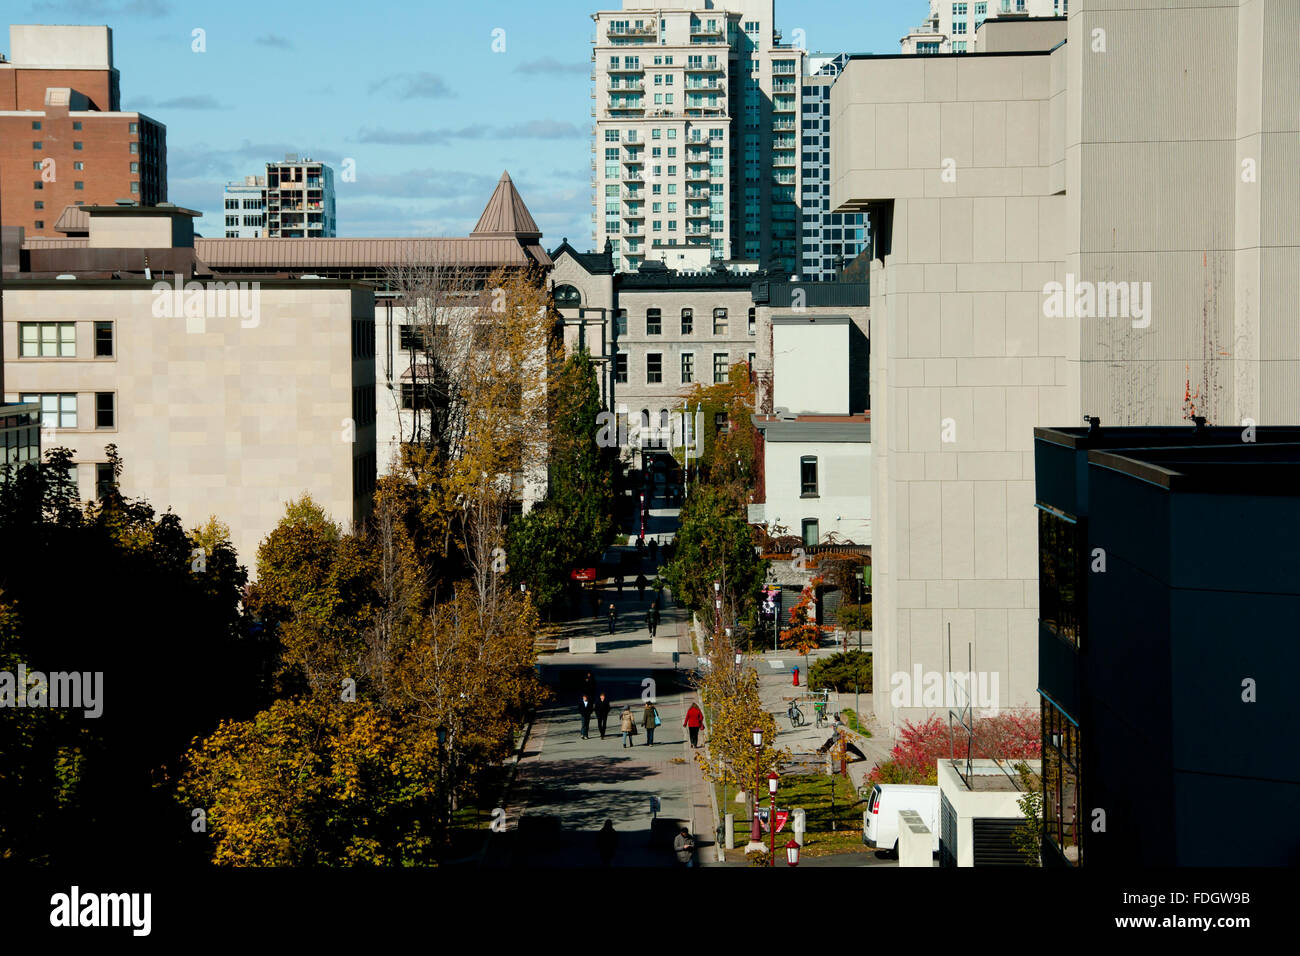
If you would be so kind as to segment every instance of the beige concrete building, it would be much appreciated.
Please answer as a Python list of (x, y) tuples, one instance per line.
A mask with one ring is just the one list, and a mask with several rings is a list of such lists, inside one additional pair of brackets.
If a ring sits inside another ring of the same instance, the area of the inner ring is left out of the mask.
[(876, 714), (890, 728), (934, 710), (918, 700), (890, 701), (891, 674), (965, 670), (969, 647), (976, 671), (1000, 674), (1001, 706), (1037, 705), (1037, 551), (1032, 443), (1034, 425), (1073, 424), (1092, 414), (1106, 425), (1176, 425), (1197, 414), (1216, 424), (1291, 422), (1300, 407), (1300, 328), (1294, 319), (1300, 240), (1296, 126), (1300, 95), (1293, 64), (1300, 6), (1279, 0), (1211, 0), (1193, 7), (1170, 0), (1071, 2), (1065, 43), (1052, 49), (957, 56), (852, 58), (832, 90), (832, 209), (868, 211), (872, 220), (872, 382)]
[[(120, 489), (128, 497), (145, 497), (160, 511), (172, 508), (190, 528), (215, 515), (228, 524), (241, 561), (254, 573), (257, 546), (282, 517), (286, 501), (307, 493), (345, 527), (367, 515), (376, 477), (375, 420), (374, 292), (362, 283), (253, 277), (245, 281), (195, 282), (191, 209), (84, 206), (89, 234), (85, 245), (43, 251), (49, 265), (61, 256), (63, 276), (23, 274), (6, 278), (3, 300), (6, 401), (32, 401), (41, 405), (43, 447), (65, 446), (73, 450), (77, 483), (84, 500), (111, 478), (104, 447), (115, 443), (125, 463)], [(157, 264), (148, 277), (134, 271), (147, 259)], [(165, 263), (189, 260), (189, 271), (172, 271)]]

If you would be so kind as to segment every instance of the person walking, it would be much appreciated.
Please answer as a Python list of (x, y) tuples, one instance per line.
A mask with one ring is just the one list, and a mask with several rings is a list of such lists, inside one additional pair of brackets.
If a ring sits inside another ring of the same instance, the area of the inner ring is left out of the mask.
[(599, 855), (603, 866), (611, 866), (615, 851), (618, 837), (611, 820), (607, 819), (602, 829), (598, 832), (596, 840)]
[(658, 618), (658, 609), (653, 603), (647, 612), (647, 627), (650, 635), (653, 639), (656, 633)]
[(653, 745), (655, 728), (662, 722), (653, 701), (647, 700), (644, 707), (642, 724), (646, 732), (647, 739), (645, 744), (648, 746)]
[(694, 854), (695, 844), (687, 827), (681, 827), (678, 835), (674, 838), (673, 847), (678, 865), (688, 867), (694, 866)]
[(637, 586), (640, 599), (644, 600), (645, 593), (648, 583), (648, 581), (644, 574), (639, 574), (636, 580), (636, 586)]
[(584, 693), (581, 699), (579, 709), (582, 722), (581, 737), (588, 740), (590, 719), (593, 711), (593, 703), (589, 697)]
[(606, 693), (601, 693), (595, 703), (594, 708), (597, 720), (599, 733), (602, 740), (606, 737), (608, 715), (611, 709), (611, 703), (608, 699)]
[(704, 722), (704, 717), (703, 713), (694, 701), (688, 710), (684, 720), (684, 724), (688, 729), (692, 749), (698, 748), (698, 739), (700, 728)]
[(616, 578), (616, 585), (617, 593), (621, 595), (623, 588), (624, 581), (623, 580), (623, 575), (619, 574)]
[(608, 618), (609, 634), (615, 634), (616, 618), (616, 611), (614, 603), (610, 602), (608, 610)]
[(658, 544), (657, 539), (652, 539), (649, 544), (648, 549), (650, 561), (657, 566)]
[(597, 683), (592, 672), (588, 671), (584, 676), (582, 693), (594, 702), (596, 700), (598, 690)]
[(625, 748), (633, 745), (632, 738), (636, 731), (634, 715), (630, 707), (625, 705), (621, 713), (620, 727), (622, 734), (622, 746)]

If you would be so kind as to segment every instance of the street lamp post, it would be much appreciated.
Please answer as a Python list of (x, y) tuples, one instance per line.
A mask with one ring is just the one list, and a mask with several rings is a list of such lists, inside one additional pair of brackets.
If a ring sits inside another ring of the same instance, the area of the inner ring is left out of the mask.
[(769, 866), (774, 866), (775, 851), (776, 819), (775, 799), (779, 782), (779, 778), (775, 771), (770, 771), (768, 778), (768, 783), (770, 794), (769, 828), (770, 836), (770, 843)]
[(752, 732), (752, 737), (755, 750), (756, 770), (756, 778), (752, 801), (753, 807), (751, 826), (751, 843), (761, 844), (761, 833), (759, 821), (757, 814), (758, 787), (760, 782), (760, 758), (763, 741), (762, 729), (756, 728)]

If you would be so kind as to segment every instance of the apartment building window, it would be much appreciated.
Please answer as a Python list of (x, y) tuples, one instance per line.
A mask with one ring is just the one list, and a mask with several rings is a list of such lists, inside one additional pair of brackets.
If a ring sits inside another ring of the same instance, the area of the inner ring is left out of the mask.
[(115, 397), (113, 392), (97, 392), (95, 398), (96, 428), (110, 429), (115, 427)]
[(224, 206), (227, 209), (239, 209), (239, 201), (234, 199), (226, 199)]
[(720, 383), (726, 383), (728, 375), (728, 353), (714, 353), (713, 358), (713, 381), (715, 384)]
[(74, 131), (78, 131), (82, 130), (82, 121), (73, 121), (72, 127)]
[(225, 223), (227, 227), (238, 226), (239, 218), (237, 215), (227, 215), (225, 218)]
[(614, 377), (615, 382), (619, 384), (626, 384), (628, 381), (628, 355), (624, 353), (615, 354)]
[(662, 335), (661, 310), (657, 308), (647, 309), (646, 320), (646, 335)]
[(35, 210), (44, 210), (44, 205), (43, 201), (35, 201), (34, 206)]
[(681, 335), (689, 335), (693, 334), (693, 309), (684, 307), (681, 311)]
[(402, 382), (401, 387), (401, 401), (403, 409), (414, 410), (418, 409), (425, 410), (433, 408), (433, 396), (431, 384), (426, 382)]
[(131, 142), (129, 145), (129, 152), (132, 154), (139, 154), (139, 142)]
[(19, 399), (23, 403), (39, 403), (41, 410), (41, 428), (64, 428), (75, 429), (77, 425), (77, 397), (75, 393), (43, 393), (41, 394), (22, 394)]
[(801, 456), (800, 464), (801, 497), (818, 497), (818, 460), (816, 456)]
[(44, 220), (34, 220), (34, 228), (39, 229), (43, 229), (45, 225)]
[(756, 308), (752, 307), (748, 308), (747, 325), (747, 333), (752, 336), (756, 334)]
[(41, 130), (41, 121), (32, 121), (32, 130), (37, 131)]
[(84, 181), (74, 181), (74, 190), (84, 190)]
[(138, 194), (140, 191), (140, 185), (138, 181), (133, 181), (130, 185), (130, 192), (133, 194)]
[(75, 323), (69, 322), (59, 323), (19, 323), (20, 345), (20, 357), (37, 358), (49, 358), (54, 357), (67, 358), (76, 357), (75, 342)]
[(816, 546), (820, 542), (819, 523), (817, 519), (802, 519), (802, 536), (804, 547)]
[(624, 309), (618, 309), (615, 314), (615, 333), (616, 337), (625, 337), (628, 333), (628, 326), (627, 311)]
[(694, 357), (693, 353), (681, 353), (681, 383), (685, 384), (694, 382)]
[(32, 145), (34, 150), (39, 150), (43, 149), (43, 141), (33, 141)]
[(662, 383), (662, 353), (647, 353), (646, 378), (647, 384), (653, 384)]
[(73, 147), (74, 151), (80, 151), (83, 149), (83, 145), (82, 141), (73, 141)]
[(108, 496), (116, 488), (116, 480), (111, 463), (101, 462), (96, 464), (96, 497), (101, 500)]
[(960, 21), (954, 21), (953, 28), (954, 35), (965, 35), (967, 31), (967, 24), (965, 20)]
[(94, 353), (96, 358), (114, 357), (114, 346), (113, 325), (111, 321), (94, 322)]
[(713, 331), (714, 335), (726, 335), (728, 332), (728, 316), (726, 308), (715, 308), (713, 311)]
[(128, 132), (131, 134), (138, 134), (138, 123), (134, 122), (129, 123)]
[[(84, 170), (84, 161), (74, 161), (74, 165), (73, 163), (74, 170)], [(138, 164), (133, 163), (132, 166), (138, 166)]]

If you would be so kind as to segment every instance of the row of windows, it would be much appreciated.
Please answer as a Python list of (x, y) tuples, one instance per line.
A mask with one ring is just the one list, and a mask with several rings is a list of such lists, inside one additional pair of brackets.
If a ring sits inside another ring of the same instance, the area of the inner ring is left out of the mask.
[[(662, 310), (657, 308), (647, 308), (646, 313), (645, 335), (663, 335)], [(720, 307), (713, 310), (713, 335), (727, 335), (729, 331), (728, 309)], [(694, 323), (694, 309), (687, 307), (680, 310), (680, 335), (693, 335)], [(615, 317), (616, 325), (616, 336), (624, 336), (628, 335), (627, 315), (626, 310), (618, 310)], [(747, 328), (748, 334), (754, 335), (756, 331), (756, 309), (751, 307), (748, 311)]]
[[(76, 322), (48, 322), (44, 323), (19, 323), (19, 358), (76, 358)], [(94, 325), (94, 358), (110, 358), (114, 356), (114, 344), (113, 323), (109, 321), (96, 321)]]
[[(663, 353), (647, 353), (646, 358), (646, 384), (663, 384)], [(729, 352), (713, 353), (713, 384), (728, 382), (729, 362)], [(680, 354), (680, 383), (691, 384), (696, 382), (695, 355), (689, 352)], [(623, 384), (628, 383), (629, 367), (629, 359), (627, 353), (620, 352), (615, 355), (614, 372), (615, 382)], [(749, 362), (752, 369), (756, 353), (749, 353)]]
[[(20, 396), (21, 403), (39, 403), (41, 411), (41, 428), (74, 429), (78, 428), (78, 402), (76, 393), (27, 393)], [(95, 410), (95, 429), (111, 429), (116, 427), (115, 408), (115, 392), (95, 392), (94, 396)]]

